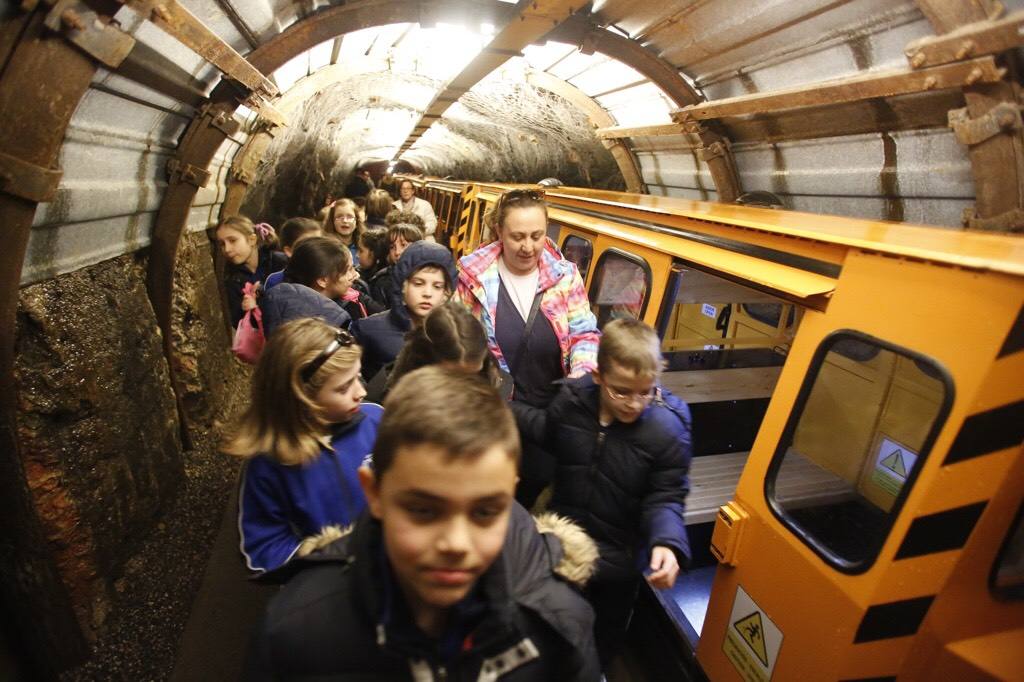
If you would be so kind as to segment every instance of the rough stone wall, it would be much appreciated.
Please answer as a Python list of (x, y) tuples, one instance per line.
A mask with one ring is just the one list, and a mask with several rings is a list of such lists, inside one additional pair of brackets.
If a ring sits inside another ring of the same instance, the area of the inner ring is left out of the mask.
[[(536, 182), (547, 177), (557, 177), (566, 185), (624, 190), (624, 180), (611, 154), (604, 148), (584, 114), (563, 98), (523, 82), (497, 80), (477, 85), (402, 157), (429, 175), (495, 182)], [(393, 73), (361, 74), (325, 88), (306, 101), (292, 117), (292, 124), (277, 133), (266, 151), (240, 210), (243, 214), (278, 225), (291, 216), (315, 216), (328, 195), (339, 196), (356, 164), (371, 159), (388, 159), (418, 118), (419, 112), (442, 84), (424, 76)]]
[(15, 378), (18, 403), (16, 436), (35, 509), (83, 630), (89, 636), (102, 626), (110, 607), (114, 579), (131, 545), (142, 537), (182, 483), (184, 470), (177, 411), (162, 348), (162, 339), (145, 289), (143, 264), (131, 254), (21, 289), (17, 325)]
[(231, 341), (229, 326), (225, 321), (209, 237), (203, 231), (185, 235), (180, 243), (174, 280), (172, 321), (173, 365), (183, 407), (190, 431), (205, 432), (216, 428), (217, 423), (232, 414), (248, 399), (250, 366), (238, 361), (230, 351)]

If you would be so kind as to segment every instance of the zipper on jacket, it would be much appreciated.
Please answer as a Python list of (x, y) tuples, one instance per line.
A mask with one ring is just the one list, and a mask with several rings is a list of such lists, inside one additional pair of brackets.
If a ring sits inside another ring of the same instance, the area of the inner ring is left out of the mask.
[(588, 488), (587, 504), (588, 510), (595, 490), (594, 481), (597, 472), (597, 468), (600, 461), (606, 437), (605, 427), (601, 427), (597, 435), (595, 451), (588, 468), (588, 477), (591, 481), (591, 485)]

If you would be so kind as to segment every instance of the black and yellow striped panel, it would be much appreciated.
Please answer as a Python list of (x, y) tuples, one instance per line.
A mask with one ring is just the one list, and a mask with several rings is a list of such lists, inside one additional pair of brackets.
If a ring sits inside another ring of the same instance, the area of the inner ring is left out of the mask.
[(896, 560), (911, 558), (946, 551), (960, 549), (965, 545), (979, 518), (987, 505), (987, 501), (980, 502), (918, 517), (914, 519), (895, 556)]
[(931, 595), (870, 606), (865, 613), (854, 637), (854, 644), (914, 635), (918, 630), (936, 596)]
[(1023, 305), (998, 355), (999, 358), (1024, 350), (1024, 307)]
[(1000, 451), (1024, 443), (1024, 399), (1016, 402), (972, 415), (965, 420), (943, 463), (946, 466), (977, 457)]

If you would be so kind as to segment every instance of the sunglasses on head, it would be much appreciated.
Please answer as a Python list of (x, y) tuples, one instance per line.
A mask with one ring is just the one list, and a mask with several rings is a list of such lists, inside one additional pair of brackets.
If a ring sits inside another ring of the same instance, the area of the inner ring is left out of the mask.
[(309, 382), (318, 369), (336, 352), (343, 347), (355, 344), (355, 338), (346, 330), (342, 329), (338, 329), (332, 341), (307, 365), (301, 371), (300, 376), (304, 382)]

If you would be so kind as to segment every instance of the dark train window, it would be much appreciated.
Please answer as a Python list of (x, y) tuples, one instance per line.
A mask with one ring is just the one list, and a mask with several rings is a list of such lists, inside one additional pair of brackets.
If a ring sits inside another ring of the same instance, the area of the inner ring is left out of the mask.
[(649, 296), (651, 277), (650, 267), (643, 258), (612, 248), (602, 253), (597, 263), (589, 294), (592, 310), (596, 316), (599, 328), (611, 320), (624, 317), (641, 318), (645, 311)]
[[(766, 476), (765, 493), (774, 514), (829, 564), (846, 573), (864, 572), (875, 559), (952, 403), (952, 385), (946, 373), (930, 359), (855, 332), (843, 331), (828, 337), (819, 347)], [(921, 371), (922, 363), (931, 371)]]
[(590, 268), (593, 252), (593, 247), (591, 242), (584, 238), (574, 235), (568, 235), (563, 243), (561, 249), (564, 257), (568, 260), (576, 264), (582, 278), (585, 282)]
[(998, 597), (1006, 599), (1024, 599), (1024, 504), (1018, 510), (1005, 542), (997, 558), (992, 570), (990, 584), (992, 590)]
[(788, 311), (786, 326), (790, 327), (793, 325), (795, 317), (795, 311), (793, 307), (778, 303), (742, 303), (742, 309), (752, 318), (764, 324), (774, 327), (778, 327), (784, 311)]

